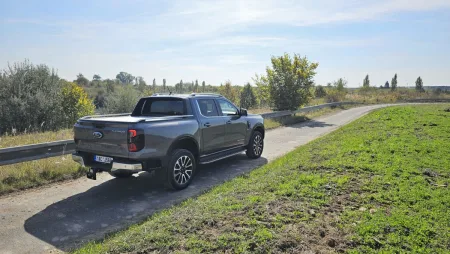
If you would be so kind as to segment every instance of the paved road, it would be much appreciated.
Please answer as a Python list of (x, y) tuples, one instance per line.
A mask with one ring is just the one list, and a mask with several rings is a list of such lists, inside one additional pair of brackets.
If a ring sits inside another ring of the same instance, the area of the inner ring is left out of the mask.
[(57, 184), (0, 198), (0, 253), (37, 253), (67, 251), (89, 240), (103, 238), (106, 233), (118, 230), (140, 221), (157, 211), (179, 203), (184, 199), (198, 195), (211, 187), (251, 170), (272, 160), (318, 137), (328, 133), (349, 122), (360, 117), (372, 110), (387, 105), (377, 105), (350, 109), (311, 121), (299, 124), (267, 131), (265, 141), (265, 148), (262, 158), (255, 160), (250, 160), (244, 155), (240, 155), (212, 164), (201, 166), (198, 174), (189, 188), (182, 191), (167, 191), (149, 173), (142, 173), (130, 179), (114, 179), (105, 173), (98, 175), (98, 181), (82, 178), (74, 181)]

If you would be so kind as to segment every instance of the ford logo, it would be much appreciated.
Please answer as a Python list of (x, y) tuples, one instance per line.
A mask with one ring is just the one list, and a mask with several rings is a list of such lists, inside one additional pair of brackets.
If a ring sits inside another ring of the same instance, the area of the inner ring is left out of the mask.
[(93, 132), (93, 137), (96, 139), (101, 139), (103, 136), (104, 135), (100, 132)]

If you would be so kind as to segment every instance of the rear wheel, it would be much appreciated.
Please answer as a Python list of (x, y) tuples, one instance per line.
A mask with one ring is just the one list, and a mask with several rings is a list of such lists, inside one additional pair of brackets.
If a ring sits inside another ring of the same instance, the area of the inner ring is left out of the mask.
[(264, 142), (262, 134), (258, 131), (254, 131), (250, 139), (249, 143), (247, 147), (246, 155), (250, 158), (255, 159), (260, 157), (263, 151), (264, 146)]
[(132, 176), (133, 174), (129, 172), (118, 171), (116, 172), (109, 172), (110, 175), (116, 178), (128, 178)]
[(167, 167), (166, 172), (161, 172), (166, 175), (164, 175), (166, 186), (172, 189), (179, 190), (186, 188), (192, 181), (196, 171), (196, 161), (194, 156), (189, 150), (183, 149), (177, 149), (172, 152), (170, 160)]

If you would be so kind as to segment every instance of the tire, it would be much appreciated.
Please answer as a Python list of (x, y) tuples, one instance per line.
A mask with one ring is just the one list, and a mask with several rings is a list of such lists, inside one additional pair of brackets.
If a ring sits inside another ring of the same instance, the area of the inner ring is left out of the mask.
[(172, 152), (165, 174), (164, 179), (166, 187), (175, 190), (180, 190), (184, 189), (189, 186), (193, 179), (196, 172), (197, 167), (195, 158), (193, 154), (189, 150), (183, 149), (176, 149)]
[(249, 145), (248, 143), (246, 154), (249, 158), (254, 159), (261, 157), (263, 151), (264, 145), (264, 140), (262, 134), (258, 131), (254, 131), (249, 141)]
[(119, 171), (115, 172), (109, 172), (110, 175), (116, 178), (128, 178), (132, 176), (133, 174), (134, 173)]

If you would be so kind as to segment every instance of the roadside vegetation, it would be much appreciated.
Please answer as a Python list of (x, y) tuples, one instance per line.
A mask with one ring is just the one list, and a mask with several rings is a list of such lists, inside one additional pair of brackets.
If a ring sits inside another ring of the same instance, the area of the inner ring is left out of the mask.
[(15, 164), (3, 166), (0, 166), (0, 195), (10, 193), (15, 191), (27, 189), (44, 185), (54, 182), (78, 178), (86, 175), (86, 169), (82, 167), (77, 163), (73, 161), (70, 155), (62, 156)]
[[(0, 148), (40, 143), (72, 138), (71, 128), (79, 117), (96, 113), (118, 113), (131, 112), (138, 98), (156, 93), (167, 92), (180, 93), (207, 92), (218, 93), (253, 113), (260, 113), (281, 110), (290, 110), (305, 106), (321, 104), (330, 102), (349, 101), (368, 103), (402, 102), (408, 99), (425, 98), (450, 98), (450, 92), (441, 89), (425, 90), (422, 78), (417, 79), (415, 89), (400, 88), (397, 84), (397, 74), (388, 82), (379, 88), (371, 84), (368, 74), (364, 79), (363, 87), (356, 89), (347, 88), (347, 80), (340, 78), (326, 85), (314, 84), (314, 78), (319, 64), (297, 54), (291, 55), (285, 54), (281, 56), (273, 56), (264, 74), (256, 75), (252, 78), (254, 86), (249, 84), (237, 85), (228, 80), (221, 84), (212, 85), (198, 80), (188, 82), (181, 80), (171, 85), (163, 78), (161, 83), (154, 79), (149, 84), (141, 77), (122, 71), (112, 79), (95, 74), (91, 80), (80, 73), (71, 81), (61, 79), (55, 70), (44, 64), (35, 65), (27, 61), (12, 64), (0, 74), (0, 134)], [(61, 157), (0, 167), (0, 194), (64, 179), (81, 176), (80, 171), (68, 157)], [(304, 121), (314, 117), (344, 109), (335, 108), (322, 110), (308, 114), (266, 120), (266, 128), (270, 129)], [(34, 167), (38, 171), (34, 173), (28, 172)]]
[(450, 176), (450, 136), (449, 105), (398, 106), (380, 109), (330, 134), (297, 149), (290, 153), (247, 174), (227, 182), (194, 199), (189, 199), (181, 204), (155, 214), (144, 222), (112, 235), (102, 241), (89, 243), (75, 253), (148, 253), (152, 252), (209, 253), (214, 252), (237, 253), (251, 252), (258, 253), (337, 252), (362, 253), (401, 253), (405, 252), (426, 253), (448, 253), (450, 244), (450, 192), (448, 184)]

